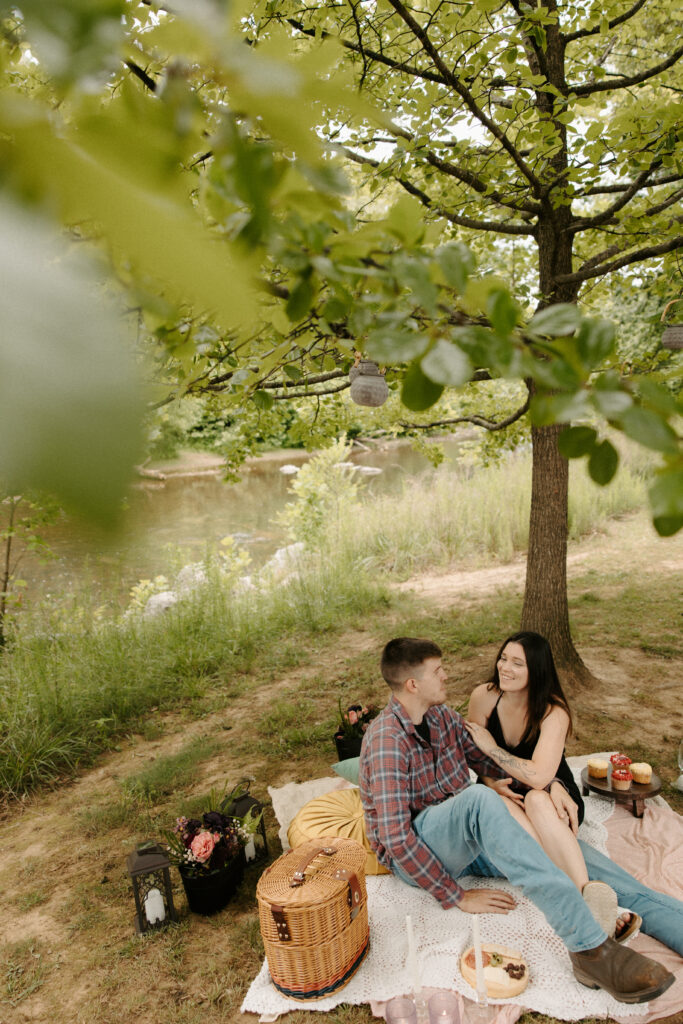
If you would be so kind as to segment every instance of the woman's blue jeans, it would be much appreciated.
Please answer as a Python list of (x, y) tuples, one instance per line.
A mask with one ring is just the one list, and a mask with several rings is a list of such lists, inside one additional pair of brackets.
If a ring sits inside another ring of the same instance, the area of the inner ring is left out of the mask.
[[(534, 839), (513, 819), (496, 793), (482, 786), (471, 786), (455, 796), (421, 811), (412, 823), (415, 831), (439, 859), (453, 879), (469, 874), (486, 877), (504, 877), (521, 888), (525, 895), (540, 909), (571, 952), (591, 949), (601, 944), (607, 937), (593, 917), (573, 882), (549, 858)], [(588, 845), (581, 843), (590, 878), (604, 880), (616, 890), (620, 904), (639, 913), (643, 919), (643, 929), (680, 953), (683, 945), (683, 903), (649, 889)], [(395, 864), (392, 870), (406, 881), (415, 884)]]

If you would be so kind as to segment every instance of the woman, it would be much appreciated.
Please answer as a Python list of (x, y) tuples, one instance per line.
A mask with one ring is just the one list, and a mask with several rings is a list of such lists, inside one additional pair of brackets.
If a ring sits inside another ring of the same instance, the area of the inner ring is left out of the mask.
[[(639, 915), (620, 909), (617, 918), (616, 897), (610, 888), (599, 882), (590, 882), (582, 852), (575, 833), (584, 816), (584, 804), (564, 755), (565, 742), (572, 729), (571, 714), (557, 675), (550, 646), (545, 638), (533, 632), (522, 631), (504, 641), (497, 658), (492, 682), (478, 686), (471, 695), (466, 727), (478, 747), (509, 774), (503, 780), (481, 779), (504, 799), (511, 814), (540, 844), (549, 856), (575, 883), (601, 925), (621, 943), (632, 936), (642, 924)], [(553, 780), (561, 782), (578, 807), (578, 823), (572, 823), (566, 812), (558, 813), (548, 791)]]

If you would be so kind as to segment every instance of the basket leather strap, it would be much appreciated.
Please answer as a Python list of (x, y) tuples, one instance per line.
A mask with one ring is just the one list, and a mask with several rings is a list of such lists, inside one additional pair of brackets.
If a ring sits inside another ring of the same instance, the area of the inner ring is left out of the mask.
[(353, 921), (357, 915), (360, 909), (362, 896), (357, 876), (354, 872), (344, 868), (338, 868), (335, 873), (335, 877), (345, 880), (349, 887), (349, 901), (351, 909), (350, 920)]
[(289, 887), (297, 887), (303, 884), (305, 880), (305, 870), (314, 859), (321, 853), (331, 857), (336, 851), (336, 847), (327, 845), (321, 845), (316, 847), (305, 855), (303, 859), (299, 862), (298, 867), (294, 870), (291, 882)]
[(276, 927), (279, 940), (285, 942), (290, 941), (291, 937), (285, 915), (283, 906), (272, 904), (271, 911)]

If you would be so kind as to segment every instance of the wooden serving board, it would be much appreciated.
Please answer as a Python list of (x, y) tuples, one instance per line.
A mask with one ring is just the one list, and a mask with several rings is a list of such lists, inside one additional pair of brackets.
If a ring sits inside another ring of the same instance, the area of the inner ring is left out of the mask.
[(640, 784), (632, 782), (628, 790), (615, 790), (612, 786), (611, 780), (612, 766), (610, 765), (607, 778), (594, 778), (588, 774), (588, 769), (584, 768), (581, 773), (582, 793), (585, 797), (592, 791), (602, 795), (611, 797), (621, 803), (631, 803), (633, 816), (642, 817), (644, 810), (644, 802), (646, 798), (656, 796), (661, 790), (661, 779), (653, 771), (650, 783)]

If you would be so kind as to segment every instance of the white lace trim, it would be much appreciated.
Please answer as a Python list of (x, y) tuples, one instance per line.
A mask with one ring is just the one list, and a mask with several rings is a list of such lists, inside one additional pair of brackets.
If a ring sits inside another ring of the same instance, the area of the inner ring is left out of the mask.
[[(296, 1008), (328, 1011), (340, 1003), (359, 1004), (385, 1000), (411, 990), (413, 983), (406, 966), (407, 952), (405, 916), (411, 914), (417, 947), (421, 986), (453, 989), (472, 999), (475, 994), (459, 973), (459, 956), (471, 942), (471, 917), (455, 908), (446, 911), (424, 891), (407, 885), (393, 876), (376, 876), (367, 878), (368, 908), (370, 923), (370, 950), (360, 970), (338, 993), (321, 1000), (301, 1002), (284, 998), (271, 983), (266, 961), (250, 988), (240, 1009), (259, 1014), (284, 1014)], [(530, 985), (517, 1000), (490, 1000), (501, 1005), (518, 1002), (525, 1008), (571, 1022), (586, 1017), (644, 1016), (647, 1004), (632, 1006), (618, 1002), (603, 991), (585, 988), (575, 980), (566, 948), (539, 910), (506, 880), (495, 881), (495, 886), (513, 894), (518, 907), (507, 915), (480, 915), (482, 941), (498, 942), (520, 951), (529, 965)], [(582, 839), (606, 854), (607, 829), (604, 824), (615, 806), (609, 799), (593, 795), (585, 798), (586, 814), (580, 833)], [(467, 876), (460, 881), (464, 888), (491, 887), (491, 880)], [(587, 758), (570, 758), (570, 764), (580, 785), (580, 772)], [(286, 833), (287, 822), (279, 819)], [(339, 780), (327, 780), (335, 787)]]

